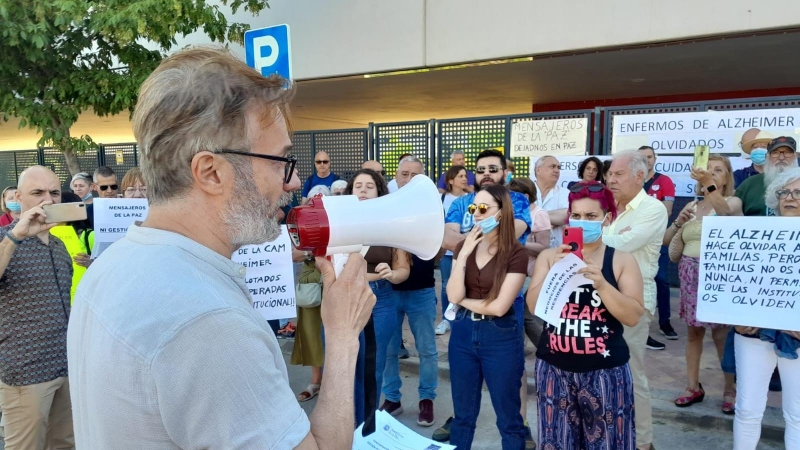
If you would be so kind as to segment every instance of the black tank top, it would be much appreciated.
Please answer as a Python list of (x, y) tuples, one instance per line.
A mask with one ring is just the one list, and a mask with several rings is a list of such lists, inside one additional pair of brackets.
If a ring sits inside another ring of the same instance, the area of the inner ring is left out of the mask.
[[(577, 288), (571, 295), (569, 300), (562, 310), (560, 323), (554, 325), (546, 324), (537, 349), (537, 357), (558, 368), (572, 372), (586, 372), (617, 367), (626, 364), (629, 359), (629, 349), (623, 337), (623, 326), (605, 307), (598, 293), (592, 284), (586, 284)], [(607, 282), (615, 288), (619, 288), (613, 270), (614, 247), (606, 247), (603, 260), (602, 273)]]

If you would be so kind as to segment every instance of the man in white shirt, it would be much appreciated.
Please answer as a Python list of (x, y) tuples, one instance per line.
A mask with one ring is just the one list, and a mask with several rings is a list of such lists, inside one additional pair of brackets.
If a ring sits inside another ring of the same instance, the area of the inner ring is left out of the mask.
[(648, 168), (646, 159), (640, 152), (631, 151), (615, 154), (606, 177), (607, 186), (614, 194), (618, 209), (618, 217), (614, 222), (603, 230), (603, 241), (606, 245), (632, 254), (638, 263), (643, 277), (645, 313), (636, 327), (625, 327), (624, 336), (630, 351), (630, 366), (634, 383), (636, 434), (638, 448), (646, 450), (651, 448), (653, 436), (652, 411), (649, 385), (644, 365), (645, 347), (649, 332), (649, 326), (656, 308), (656, 287), (654, 279), (658, 270), (658, 261), (661, 244), (667, 224), (667, 212), (662, 202), (645, 194), (643, 187)]
[(566, 222), (569, 203), (569, 190), (558, 185), (558, 181), (560, 176), (560, 163), (555, 157), (549, 156), (538, 158), (533, 169), (536, 178), (535, 183), (537, 191), (537, 198), (536, 203), (539, 207), (548, 212), (552, 226), (552, 230), (550, 240), (550, 247), (556, 247), (561, 245), (563, 240), (563, 228)]
[(300, 187), (284, 114), (293, 94), (282, 79), (264, 77), (224, 50), (197, 47), (175, 53), (163, 61), (142, 85), (133, 121), (150, 207), (146, 221), (130, 227), (126, 237), (110, 247), (83, 278), (69, 322), (67, 346), (76, 448), (128, 450), (185, 449), (351, 449), (354, 423), (354, 384), (359, 334), (366, 324), (376, 299), (366, 281), (366, 262), (354, 254), (337, 281), (327, 259), (316, 260), (324, 279), (325, 371), (317, 405), (310, 422), (291, 390), (282, 352), (269, 325), (253, 307), (243, 267), (229, 258), (241, 246), (275, 240), (281, 232), (277, 214), (290, 201), (290, 193)]

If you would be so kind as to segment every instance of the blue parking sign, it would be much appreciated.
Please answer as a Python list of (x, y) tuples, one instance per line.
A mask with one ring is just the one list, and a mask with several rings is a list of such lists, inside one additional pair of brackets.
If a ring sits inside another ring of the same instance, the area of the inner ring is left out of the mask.
[(289, 24), (282, 24), (264, 28), (245, 31), (244, 38), (246, 63), (260, 72), (264, 77), (276, 73), (287, 79), (292, 79)]

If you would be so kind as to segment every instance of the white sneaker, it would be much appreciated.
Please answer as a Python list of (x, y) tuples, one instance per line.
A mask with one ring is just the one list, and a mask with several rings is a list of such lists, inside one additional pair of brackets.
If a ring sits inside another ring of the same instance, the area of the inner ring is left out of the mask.
[(435, 330), (435, 334), (438, 335), (443, 335), (450, 331), (450, 325), (449, 321), (446, 320), (442, 320), (438, 325)]

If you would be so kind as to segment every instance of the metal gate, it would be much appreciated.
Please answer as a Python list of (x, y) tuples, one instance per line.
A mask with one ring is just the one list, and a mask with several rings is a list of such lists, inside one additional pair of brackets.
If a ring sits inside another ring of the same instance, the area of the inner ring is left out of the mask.
[(386, 179), (395, 178), (400, 158), (403, 154), (410, 154), (418, 158), (422, 161), (426, 176), (433, 178), (436, 173), (436, 160), (435, 143), (433, 139), (434, 121), (419, 121), (415, 122), (403, 122), (372, 125), (372, 133), (374, 149), (374, 159), (381, 163)]

